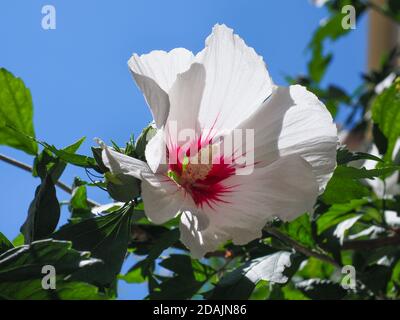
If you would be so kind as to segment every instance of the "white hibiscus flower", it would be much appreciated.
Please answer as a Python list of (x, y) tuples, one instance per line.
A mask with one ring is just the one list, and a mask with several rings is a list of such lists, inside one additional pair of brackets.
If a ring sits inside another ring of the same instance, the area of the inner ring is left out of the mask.
[[(128, 63), (137, 84), (143, 93), (150, 108), (158, 130), (156, 135), (149, 141), (145, 152), (147, 163), (121, 154), (104, 146), (103, 161), (112, 173), (130, 175), (142, 180), (142, 196), (146, 214), (151, 221), (161, 224), (180, 214), (181, 241), (189, 248), (193, 256), (198, 258), (215, 249), (228, 239), (241, 246), (259, 237), (266, 222), (275, 216), (285, 220), (290, 220), (307, 211), (311, 211), (317, 197), (324, 189), (336, 165), (337, 131), (330, 114), (316, 96), (301, 86), (280, 87), (273, 84), (262, 58), (229, 28), (224, 25), (216, 25), (207, 40), (205, 49), (194, 56), (190, 51), (179, 48), (168, 52), (156, 51), (140, 56), (134, 54)], [(244, 130), (254, 130), (254, 141), (244, 142), (232, 151), (214, 152), (214, 148), (232, 139), (238, 129)], [(173, 141), (171, 132), (174, 125), (179, 133), (189, 128), (194, 133), (189, 144)], [(238, 161), (246, 144), (252, 147), (245, 152), (253, 154), (252, 162), (244, 164)], [(240, 169), (253, 167), (247, 174), (237, 174)], [(206, 163), (195, 161), (201, 156), (213, 161)], [(171, 161), (171, 156), (178, 154), (176, 161)], [(199, 148), (193, 153), (193, 145)]]

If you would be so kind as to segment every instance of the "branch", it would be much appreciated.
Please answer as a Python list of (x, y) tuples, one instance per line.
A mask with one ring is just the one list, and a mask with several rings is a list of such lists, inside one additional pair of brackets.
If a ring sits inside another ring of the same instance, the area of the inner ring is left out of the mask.
[(19, 162), (19, 161), (9, 157), (2, 154), (0, 154), (0, 160), (4, 161), (5, 162), (21, 169), (28, 172), (32, 172), (32, 168), (28, 165), (21, 162)]
[[(2, 154), (0, 154), (0, 160), (1, 160), (11, 165), (21, 169), (27, 172), (33, 173), (33, 168), (30, 166), (15, 159), (9, 157)], [(64, 191), (70, 194), (72, 194), (73, 193), (73, 189), (69, 186), (61, 181), (58, 181), (54, 184)], [(87, 203), (92, 207), (100, 206), (100, 204), (90, 199), (87, 199)]]
[(375, 239), (361, 240), (352, 240), (344, 242), (343, 247), (341, 247), (345, 250), (368, 250), (380, 248), (388, 246), (391, 246), (400, 245), (400, 236), (398, 233), (397, 235), (389, 237), (384, 237)]
[(269, 226), (267, 226), (263, 228), (267, 232), (292, 247), (297, 251), (309, 257), (314, 257), (320, 260), (328, 263), (333, 265), (338, 268), (342, 268), (342, 266), (334, 260), (334, 259), (327, 255), (316, 252), (315, 251), (303, 246), (285, 234), (274, 228)]

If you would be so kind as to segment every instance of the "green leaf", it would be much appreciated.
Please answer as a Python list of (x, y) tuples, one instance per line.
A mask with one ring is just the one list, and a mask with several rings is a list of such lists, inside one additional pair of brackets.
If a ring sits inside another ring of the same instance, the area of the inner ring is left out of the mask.
[(302, 266), (301, 270), (299, 270), (296, 274), (303, 278), (307, 279), (312, 278), (329, 279), (334, 271), (335, 271), (335, 268), (330, 264), (313, 257), (310, 257), (305, 265)]
[(70, 205), (71, 210), (87, 210), (89, 209), (87, 201), (87, 193), (86, 186), (82, 185), (74, 188), (71, 196)]
[(194, 295), (200, 290), (203, 285), (203, 283), (195, 280), (194, 277), (187, 277), (179, 275), (175, 277), (169, 278), (164, 281), (154, 290), (149, 294), (149, 298), (153, 300), (167, 300), (165, 299), (181, 300), (190, 298)]
[(192, 258), (191, 263), (192, 261), (192, 267), (194, 274), (195, 279), (198, 281), (205, 281), (210, 278), (211, 274), (215, 274), (215, 269), (213, 268), (209, 265), (202, 263), (198, 260), (193, 260)]
[(56, 290), (43, 290), (41, 284), (42, 279), (36, 279), (11, 283), (7, 282), (0, 284), (0, 298), (14, 300), (102, 300), (107, 298), (104, 295), (99, 293), (99, 289), (95, 286), (83, 282), (71, 281), (67, 281), (62, 278), (58, 277), (56, 283)]
[(258, 282), (258, 283), (255, 287), (250, 297), (249, 296), (249, 300), (266, 300), (268, 297), (270, 293), (269, 286), (270, 286), (268, 282), (262, 280)]
[(127, 206), (119, 210), (106, 215), (87, 219), (77, 223), (65, 225), (52, 236), (56, 239), (72, 241), (74, 249), (81, 251), (90, 251), (94, 257), (102, 260), (104, 264), (94, 266), (80, 275), (83, 280), (102, 286), (110, 286), (119, 273), (125, 256), (130, 238), (131, 213), (131, 208)]
[(363, 185), (357, 180), (342, 174), (342, 170), (343, 166), (338, 166), (335, 171), (332, 177), (328, 183), (325, 191), (323, 195), (322, 194), (322, 199), (326, 204), (345, 203), (349, 202), (354, 199), (359, 199), (369, 195), (370, 193), (367, 187)]
[(318, 28), (314, 34), (309, 47), (314, 47), (321, 43), (326, 39), (335, 40), (349, 32), (349, 30), (342, 27), (342, 19), (346, 15), (340, 12), (340, 13), (335, 14), (319, 28)]
[(139, 264), (137, 264), (133, 267), (135, 268), (130, 269), (125, 275), (119, 275), (118, 278), (119, 279), (124, 281), (128, 283), (141, 283), (145, 282), (147, 278), (142, 275), (142, 272)]
[(93, 147), (91, 148), (93, 156), (101, 173), (105, 173), (109, 171), (110, 171), (104, 164), (102, 158), (102, 150), (104, 150), (100, 147)]
[(33, 137), (35, 136), (33, 124), (33, 109), (32, 98), (29, 89), (25, 87), (23, 81), (15, 76), (4, 68), (0, 68), (0, 117), (1, 121), (0, 126), (0, 144), (6, 145), (24, 151), (29, 154), (35, 155), (38, 151), (37, 143), (26, 137), (25, 135)]
[(329, 18), (329, 20), (315, 32), (311, 41), (309, 47), (312, 51), (312, 57), (308, 65), (309, 74), (312, 80), (318, 83), (321, 81), (332, 59), (332, 54), (324, 54), (324, 49), (323, 45), (325, 40), (329, 38), (332, 40), (334, 40), (347, 33), (348, 31), (341, 27), (341, 22), (344, 14), (339, 13)]
[(13, 245), (7, 238), (4, 234), (0, 232), (0, 254), (1, 254), (8, 250), (13, 248), (14, 247)]
[(378, 149), (380, 155), (385, 155), (388, 149), (388, 140), (380, 129), (378, 125), (375, 123), (374, 122), (372, 131), (373, 135), (373, 139), (374, 143)]
[(296, 289), (294, 284), (292, 283), (294, 282), (291, 282), (289, 283), (283, 287), (281, 287), (284, 297), (285, 300), (308, 300), (308, 299), (300, 290)]
[(140, 196), (140, 185), (141, 181), (134, 177), (124, 174), (111, 174), (111, 172), (107, 172), (105, 175), (107, 183), (107, 190), (109, 194), (114, 200), (124, 202), (128, 202)]
[(282, 230), (293, 239), (306, 246), (310, 248), (316, 246), (312, 236), (312, 232), (310, 219), (309, 215), (306, 213), (290, 222), (285, 222), (280, 229)]
[(352, 29), (346, 29), (342, 27), (342, 20), (346, 17), (346, 13), (342, 13), (341, 8), (346, 5), (352, 5), (356, 7), (356, 14), (358, 18), (365, 10), (365, 5), (359, 2), (355, 3), (350, 0), (342, 0), (338, 6), (339, 10), (332, 10), (333, 14), (314, 32), (312, 39), (308, 47), (312, 50), (312, 57), (308, 65), (309, 72), (312, 80), (318, 83), (321, 81), (332, 58), (332, 53), (324, 54), (324, 43), (329, 39), (334, 41), (347, 34)]
[(340, 223), (341, 222), (354, 217), (357, 215), (357, 211), (364, 205), (369, 201), (365, 199), (359, 199), (357, 200), (351, 200), (350, 202), (343, 204), (335, 204), (330, 207), (328, 211), (323, 214), (318, 218), (317, 223), (318, 234), (320, 234), (326, 230)]
[(181, 275), (190, 274), (188, 275), (193, 274), (192, 265), (191, 259), (190, 256), (186, 255), (171, 254), (168, 258), (164, 259), (159, 265), (166, 269), (171, 271), (176, 274), (183, 274)]
[(44, 148), (51, 152), (63, 161), (70, 164), (81, 167), (86, 168), (90, 168), (95, 169), (97, 172), (99, 169), (95, 160), (95, 159), (87, 156), (81, 155), (75, 153), (77, 145), (79, 147), (85, 138), (82, 138), (74, 144), (64, 149), (58, 149), (54, 146), (42, 141), (38, 141)]
[(58, 223), (60, 216), (60, 206), (57, 199), (55, 186), (50, 175), (48, 175), (37, 188), (35, 194), (35, 198), (31, 203), (28, 211), (28, 215), (26, 220), (22, 226), (20, 231), (24, 235), (25, 243), (30, 243), (36, 240), (43, 239), (50, 236), (50, 235), (55, 229)]
[[(65, 169), (67, 163), (63, 161), (59, 158), (53, 156), (51, 151), (45, 149), (35, 158), (34, 165), (34, 170), (33, 175), (38, 176), (43, 180), (48, 173), (50, 173), (54, 182), (58, 181)], [(86, 138), (82, 138), (62, 150), (69, 153), (75, 153), (79, 148), (85, 139)]]
[(16, 247), (24, 245), (24, 237), (22, 233), (20, 233), (13, 239), (12, 243), (14, 247)]
[[(137, 232), (142, 233), (143, 228), (147, 234), (148, 232), (152, 236), (148, 238), (144, 246), (139, 240), (138, 242), (132, 241), (131, 247), (134, 253), (140, 255), (147, 255), (147, 257), (136, 264), (129, 270), (125, 276), (129, 279), (131, 271), (132, 273), (133, 281), (139, 281), (144, 278), (149, 282), (149, 294), (152, 294), (154, 290), (161, 290), (159, 284), (154, 277), (153, 273), (155, 266), (155, 261), (159, 258), (163, 251), (169, 248), (179, 241), (180, 233), (178, 228), (170, 230), (164, 227), (151, 225), (140, 225), (140, 231), (136, 231), (137, 227), (135, 223), (132, 227), (132, 238), (135, 239), (135, 235)], [(141, 278), (137, 275), (138, 269), (140, 272)]]
[(373, 121), (377, 124), (382, 132), (388, 140), (388, 147), (385, 156), (385, 161), (391, 161), (394, 147), (397, 140), (400, 136), (400, 79), (398, 78), (390, 87), (385, 90), (379, 95), (375, 99), (372, 106), (372, 117)]
[(145, 276), (149, 274), (149, 270), (152, 266), (154, 262), (161, 254), (165, 250), (173, 245), (179, 240), (180, 234), (179, 229), (176, 228), (171, 230), (165, 231), (161, 233), (155, 242), (151, 247), (146, 258), (140, 262), (142, 271), (142, 274)]
[[(59, 159), (58, 159), (51, 154), (48, 150), (44, 149), (39, 155), (35, 157), (33, 166), (33, 170), (32, 175), (35, 177), (39, 177), (43, 180), (54, 165), (55, 166), (59, 161)], [(58, 180), (53, 180), (56, 181)]]
[(392, 174), (395, 171), (400, 169), (400, 167), (396, 166), (385, 167), (376, 169), (372, 169), (368, 170), (364, 167), (359, 169), (360, 168), (342, 166), (338, 166), (335, 172), (335, 177), (343, 179), (373, 179), (376, 177), (380, 177)]
[(90, 218), (94, 216), (88, 203), (87, 198), (87, 189), (85, 183), (78, 178), (75, 178), (73, 185), (73, 191), (69, 203), (68, 208), (71, 213), (70, 221), (74, 223), (79, 222), (84, 219)]
[(149, 255), (151, 251), (155, 251), (158, 246), (161, 246), (162, 251), (163, 243), (159, 239), (168, 240), (171, 236), (171, 242), (175, 240), (178, 241), (179, 239), (179, 230), (172, 231), (172, 235), (167, 227), (151, 224), (145, 216), (145, 212), (135, 207), (134, 211), (134, 215), (135, 219), (139, 217), (139, 221), (135, 221), (135, 222), (132, 226), (132, 240), (129, 248), (133, 250), (136, 255), (144, 256)]
[(154, 125), (151, 124), (145, 128), (137, 140), (135, 148), (135, 157), (141, 160), (145, 161), (145, 151), (148, 141), (156, 134), (157, 130), (154, 126)]
[(288, 282), (288, 278), (285, 274), (286, 269), (291, 266), (291, 253), (286, 251), (281, 251), (249, 261), (241, 267), (223, 276), (223, 277), (216, 286), (210, 297), (212, 299), (247, 299), (251, 294), (258, 282), (262, 280), (280, 284)]
[[(192, 263), (192, 259), (187, 255), (183, 255), (172, 254), (168, 258), (163, 260), (159, 265), (173, 272), (173, 277), (165, 278), (158, 287), (150, 293), (149, 298), (152, 299), (187, 299), (193, 297), (201, 288), (205, 283), (196, 279)], [(205, 266), (203, 270), (211, 271), (210, 275), (214, 272)], [(207, 274), (205, 279), (207, 279), (208, 274)]]
[[(36, 241), (28, 245), (14, 248), (0, 255), (0, 297), (7, 299), (69, 299), (73, 298), (80, 299), (92, 299), (99, 297), (97, 293), (97, 288), (82, 283), (70, 282), (65, 279), (75, 276), (77, 272), (84, 269), (100, 263), (100, 260), (91, 258), (89, 252), (79, 252), (71, 248), (71, 242), (50, 240), (44, 240)], [(41, 282), (43, 277), (42, 268), (46, 265), (50, 265), (54, 267), (57, 275), (56, 290), (43, 290)]]
[(348, 150), (345, 148), (340, 148), (337, 152), (337, 161), (338, 165), (341, 165), (346, 164), (353, 161), (364, 160), (373, 160), (379, 162), (383, 162), (383, 160), (378, 157), (375, 156), (367, 153), (359, 152), (352, 152)]
[(344, 89), (332, 84), (328, 87), (327, 91), (327, 95), (329, 98), (329, 100), (334, 100), (344, 102), (348, 104), (352, 103), (351, 102), (351, 97), (346, 93)]
[(97, 259), (90, 258), (90, 252), (79, 252), (71, 248), (71, 242), (48, 239), (32, 242), (31, 244), (13, 248), (0, 255), (0, 281), (21, 281), (38, 277), (42, 278), (41, 270), (44, 265), (51, 265), (55, 267), (58, 275), (71, 275), (79, 269), (91, 264), (96, 264), (101, 262)]
[(391, 278), (393, 266), (377, 265), (373, 265), (367, 267), (358, 277), (362, 282), (364, 284), (377, 295), (381, 295), (386, 293), (386, 288), (388, 283)]
[(309, 73), (311, 77), (315, 82), (319, 83), (322, 79), (332, 59), (332, 54), (327, 54), (329, 55), (324, 56), (322, 52), (322, 48), (315, 46), (312, 52), (313, 57), (309, 63), (308, 66)]
[(201, 281), (206, 281), (210, 277), (215, 274), (215, 270), (210, 266), (204, 264), (197, 260), (191, 259), (190, 255), (185, 255), (171, 254), (168, 258), (164, 259), (159, 265), (168, 270), (172, 271), (176, 275), (186, 275), (191, 277), (193, 276), (196, 280)]
[(300, 290), (303, 294), (312, 299), (319, 300), (336, 300), (343, 299), (347, 295), (347, 291), (341, 287), (339, 283), (335, 283), (329, 280), (313, 279), (302, 281), (296, 284), (296, 288)]

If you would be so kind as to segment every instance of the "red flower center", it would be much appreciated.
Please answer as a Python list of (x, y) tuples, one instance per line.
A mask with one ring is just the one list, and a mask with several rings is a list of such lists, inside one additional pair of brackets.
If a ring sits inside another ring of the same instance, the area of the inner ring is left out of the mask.
[(169, 164), (168, 176), (178, 184), (184, 188), (192, 197), (195, 203), (198, 207), (202, 207), (206, 204), (212, 208), (215, 203), (222, 202), (227, 202), (221, 197), (226, 193), (232, 191), (232, 187), (225, 186), (222, 182), (235, 173), (235, 166), (231, 157), (228, 158), (223, 155), (219, 155), (217, 152), (218, 147), (211, 144), (211, 140), (203, 141), (200, 138), (188, 147), (170, 146), (167, 151), (168, 159), (172, 159), (171, 155), (174, 153), (174, 162)]

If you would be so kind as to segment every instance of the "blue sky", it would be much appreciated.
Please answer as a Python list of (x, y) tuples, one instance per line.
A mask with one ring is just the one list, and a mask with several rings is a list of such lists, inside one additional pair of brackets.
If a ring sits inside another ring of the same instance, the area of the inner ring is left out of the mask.
[[(59, 147), (65, 146), (84, 136), (88, 138), (79, 152), (89, 154), (95, 136), (108, 142), (111, 138), (122, 145), (133, 132), (136, 137), (151, 118), (141, 94), (133, 82), (127, 67), (127, 61), (133, 52), (144, 53), (156, 49), (170, 50), (176, 47), (184, 47), (196, 52), (204, 48), (204, 41), (215, 23), (226, 23), (263, 57), (275, 82), (279, 84), (285, 84), (284, 75), (297, 75), (306, 72), (307, 57), (306, 46), (319, 22), (326, 16), (326, 10), (314, 8), (307, 0), (128, 0), (111, 1), (45, 0), (1, 0), (0, 5), (0, 65), (22, 78), (31, 90), (35, 109), (34, 120), (37, 137)], [(25, 172), (0, 162), (0, 231), (10, 238), (15, 238), (24, 219), (38, 181)], [(359, 75), (366, 67), (366, 17), (357, 21), (357, 29), (330, 47), (335, 53), (334, 60), (326, 76), (325, 82), (334, 82), (349, 90), (354, 89), (359, 83)], [(42, 7), (48, 4), (56, 7), (57, 30), (43, 30), (41, 26)], [(120, 285), (120, 299), (141, 298), (146, 294), (145, 285)], [(18, 151), (0, 145), (0, 152), (31, 164), (32, 158)], [(86, 177), (85, 172), (78, 168), (68, 167), (62, 179), (70, 185), (74, 176)], [(90, 190), (90, 197), (102, 203), (111, 201), (102, 190)], [(59, 200), (69, 199), (65, 193), (58, 191)], [(131, 258), (124, 267), (124, 271), (130, 267), (134, 262)], [(66, 220), (68, 212), (63, 212), (62, 222)]]

